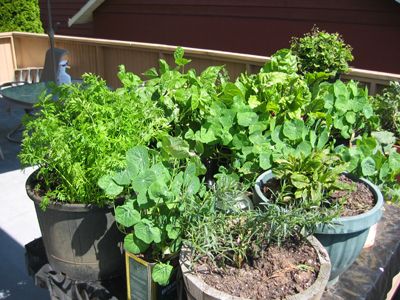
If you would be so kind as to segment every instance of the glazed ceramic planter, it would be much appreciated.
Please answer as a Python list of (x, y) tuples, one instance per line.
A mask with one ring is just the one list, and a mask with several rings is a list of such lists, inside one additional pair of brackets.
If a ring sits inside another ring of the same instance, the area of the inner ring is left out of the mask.
[(123, 243), (124, 235), (117, 229), (114, 213), (114, 209), (113, 205), (105, 205), (102, 207), (95, 205), (73, 204), (54, 204), (50, 203), (44, 212), (40, 206), (42, 198), (37, 196), (33, 193), (33, 189), (37, 183), (35, 181), (36, 171), (28, 177), (26, 184), (26, 190), (29, 197), (34, 203), (45, 249), (50, 266), (56, 271), (74, 280), (83, 281), (94, 281), (107, 279), (119, 276), (123, 276), (125, 271)]
[[(205, 299), (210, 300), (220, 300), (224, 299), (235, 300), (243, 300), (246, 298), (236, 297), (220, 291), (212, 287), (207, 284), (191, 270), (189, 269), (191, 264), (192, 249), (186, 246), (181, 249), (180, 256), (180, 265), (188, 299), (203, 300)], [(313, 236), (310, 236), (306, 239), (308, 244), (315, 248), (320, 264), (320, 269), (315, 282), (306, 290), (298, 294), (285, 298), (288, 300), (294, 300), (298, 299), (307, 300), (317, 300), (321, 298), (327, 284), (330, 273), (331, 266), (328, 254), (325, 249), (317, 239)]]
[[(345, 173), (346, 176), (354, 181), (363, 183), (367, 185), (373, 194), (375, 198), (376, 205), (369, 211), (359, 215), (350, 217), (342, 217), (333, 220), (339, 224), (332, 226), (320, 225), (314, 234), (317, 239), (324, 245), (330, 257), (332, 268), (328, 286), (334, 285), (339, 278), (339, 275), (343, 272), (354, 262), (361, 252), (366, 241), (371, 227), (379, 221), (383, 213), (382, 208), (384, 203), (382, 194), (378, 188), (368, 180), (358, 177), (350, 173)], [(258, 177), (255, 187), (255, 191), (253, 199), (255, 205), (262, 206), (262, 202), (270, 202), (262, 193), (261, 188), (265, 182), (274, 177), (275, 177), (270, 169)]]

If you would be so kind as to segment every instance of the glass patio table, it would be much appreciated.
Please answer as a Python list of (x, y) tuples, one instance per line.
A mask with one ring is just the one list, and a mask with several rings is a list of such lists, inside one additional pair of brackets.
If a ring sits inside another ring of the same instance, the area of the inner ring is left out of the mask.
[[(38, 102), (41, 99), (39, 98), (45, 91), (47, 96), (50, 94), (52, 89), (48, 88), (48, 84), (54, 81), (44, 81), (30, 84), (18, 85), (0, 89), (0, 93), (3, 98), (9, 101), (24, 106), (20, 108), (24, 109), (26, 114), (30, 114), (33, 109), (34, 104)], [(7, 135), (7, 139), (12, 142), (21, 143), (21, 140), (17, 140), (11, 137), (22, 125), (22, 121), (18, 126)], [(72, 79), (71, 82), (73, 84), (79, 83), (83, 83), (83, 79)]]
[[(39, 101), (39, 96), (46, 92), (47, 95), (51, 93), (51, 89), (48, 88), (48, 84), (53, 81), (45, 81), (43, 82), (39, 82), (30, 84), (20, 85), (15, 86), (7, 88), (0, 90), (0, 94), (7, 100), (24, 106), (33, 107), (34, 104)], [(72, 79), (72, 84), (79, 83), (83, 83), (83, 79)]]

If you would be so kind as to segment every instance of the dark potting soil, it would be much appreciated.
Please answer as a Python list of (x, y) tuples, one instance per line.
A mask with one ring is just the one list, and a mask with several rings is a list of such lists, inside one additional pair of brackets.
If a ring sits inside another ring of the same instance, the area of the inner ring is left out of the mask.
[[(358, 215), (364, 213), (368, 211), (374, 207), (376, 203), (373, 195), (370, 189), (366, 185), (361, 182), (356, 182), (348, 178), (344, 175), (339, 175), (339, 181), (347, 183), (351, 185), (355, 185), (355, 189), (351, 191), (337, 191), (328, 197), (328, 202), (333, 203), (342, 202), (344, 196), (345, 200), (343, 205), (343, 209), (340, 213), (340, 217), (346, 217)], [(266, 198), (273, 202), (274, 202), (274, 196), (277, 192), (281, 186), (281, 180), (275, 177), (267, 181), (262, 188), (262, 190)]]
[(264, 252), (258, 252), (257, 255), (248, 255), (248, 262), (244, 262), (242, 268), (238, 269), (231, 261), (225, 261), (225, 270), (221, 265), (222, 257), (216, 257), (217, 266), (214, 265), (210, 258), (203, 256), (195, 263), (193, 267), (197, 274), (209, 285), (221, 291), (234, 296), (252, 299), (284, 299), (292, 295), (299, 293), (308, 288), (315, 282), (320, 266), (317, 254), (314, 248), (306, 244), (298, 238), (293, 238), (282, 243), (281, 248), (276, 245), (262, 245)]

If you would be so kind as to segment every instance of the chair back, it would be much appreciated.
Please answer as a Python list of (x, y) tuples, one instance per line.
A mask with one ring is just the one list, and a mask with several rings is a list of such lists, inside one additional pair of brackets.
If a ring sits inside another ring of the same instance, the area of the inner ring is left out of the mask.
[[(52, 58), (51, 48), (47, 50), (46, 55), (43, 71), (40, 77), (40, 82), (47, 81), (54, 81), (55, 77)], [(55, 71), (56, 69), (56, 74), (58, 74), (60, 66), (60, 62), (64, 59), (61, 58), (70, 51), (58, 48), (54, 48), (55, 60), (56, 66)]]

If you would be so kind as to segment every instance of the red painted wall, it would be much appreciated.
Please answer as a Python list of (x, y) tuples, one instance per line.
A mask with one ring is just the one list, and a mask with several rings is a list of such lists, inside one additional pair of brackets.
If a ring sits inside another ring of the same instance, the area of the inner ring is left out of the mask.
[[(316, 24), (321, 30), (340, 33), (346, 42), (352, 46), (355, 59), (350, 65), (358, 68), (400, 74), (400, 4), (393, 0), (338, 0), (332, 1), (310, 0), (142, 0), (106, 0), (94, 12), (94, 22), (89, 24), (78, 24), (68, 27), (68, 21), (88, 0), (51, 0), (51, 5), (53, 24), (57, 21), (61, 23), (55, 34), (155, 43), (226, 51), (267, 56), (274, 54), (277, 50), (289, 47), (289, 42), (292, 36), (301, 37)], [(41, 19), (46, 33), (48, 28), (46, 0), (38, 0), (41, 11)]]
[(392, 0), (339, 0), (331, 1), (309, 0), (249, 0), (245, 1), (233, 0), (163, 0), (107, 0), (94, 11), (94, 37), (101, 38), (166, 44), (269, 56), (282, 48), (288, 48), (292, 36), (301, 37), (316, 24), (321, 30), (340, 33), (346, 42), (352, 46), (355, 59), (350, 65), (358, 68), (395, 73), (400, 73), (400, 4)]
[[(68, 20), (73, 16), (85, 5), (88, 0), (50, 0), (51, 15), (53, 26), (58, 22), (60, 23), (56, 30), (56, 34), (63, 35), (83, 37), (94, 37), (93, 23), (83, 24), (78, 24), (68, 28)], [(44, 30), (48, 34), (49, 25), (48, 21), (47, 4), (47, 0), (39, 0), (40, 16)]]

